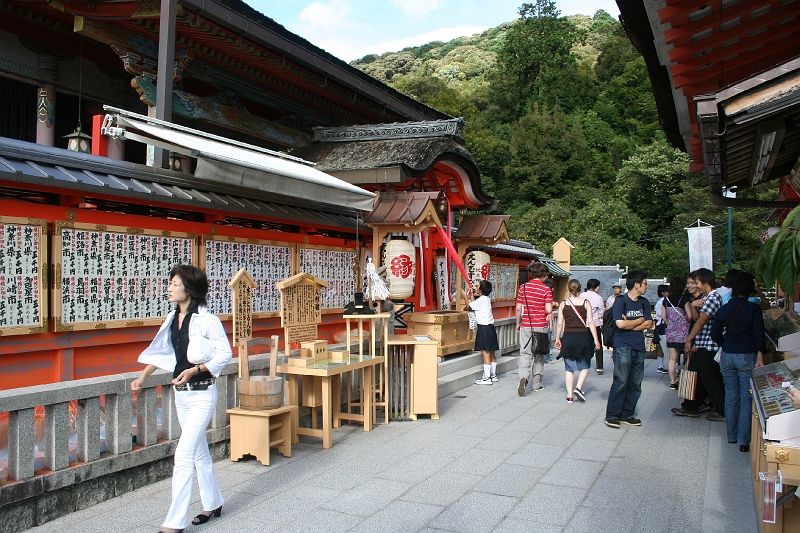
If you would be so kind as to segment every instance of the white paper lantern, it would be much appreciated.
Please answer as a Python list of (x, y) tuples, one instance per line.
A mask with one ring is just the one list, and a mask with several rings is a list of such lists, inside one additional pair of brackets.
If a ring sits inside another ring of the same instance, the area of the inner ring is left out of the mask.
[(406, 239), (390, 239), (385, 246), (385, 261), (387, 276), (389, 284), (390, 297), (394, 300), (399, 300), (407, 298), (413, 295), (415, 282), (416, 258), (416, 247)]
[(491, 262), (489, 254), (482, 251), (473, 251), (467, 254), (465, 266), (474, 290), (477, 290), (480, 280), (487, 280), (490, 278)]

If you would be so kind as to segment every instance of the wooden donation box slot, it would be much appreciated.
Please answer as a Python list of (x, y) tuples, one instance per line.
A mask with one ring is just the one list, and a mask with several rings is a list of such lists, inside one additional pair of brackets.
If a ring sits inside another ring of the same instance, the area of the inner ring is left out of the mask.
[(434, 311), (410, 313), (405, 315), (408, 326), (408, 334), (415, 336), (426, 336), (437, 342), (437, 356), (441, 357), (467, 350), (473, 349), (475, 340), (470, 338), (468, 314), (466, 311), (459, 311), (439, 310)]
[(390, 357), (389, 365), (390, 387), (390, 399), (389, 414), (391, 418), (416, 420), (418, 414), (430, 414), (432, 419), (438, 419), (438, 343), (427, 336), (397, 335), (389, 335), (388, 342)]
[[(800, 483), (800, 410), (795, 410), (788, 396), (782, 390), (782, 382), (789, 381), (795, 388), (800, 388), (800, 358), (791, 358), (751, 370), (751, 388), (754, 398), (750, 449), (754, 494), (758, 519), (762, 533), (800, 533), (800, 499), (790, 495)], [(769, 475), (779, 473), (782, 477), (782, 491), (765, 498), (764, 489), (770, 489)], [(764, 482), (761, 478), (760, 473), (766, 473)]]

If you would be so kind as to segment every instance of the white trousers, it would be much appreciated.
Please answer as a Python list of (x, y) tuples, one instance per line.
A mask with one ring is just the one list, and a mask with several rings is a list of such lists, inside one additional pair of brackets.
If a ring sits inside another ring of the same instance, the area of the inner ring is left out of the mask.
[(175, 391), (176, 410), (181, 428), (181, 435), (174, 456), (174, 467), (172, 481), (172, 503), (162, 527), (182, 530), (189, 525), (188, 515), (191, 499), (194, 473), (196, 469), (200, 493), (204, 511), (214, 510), (223, 505), (224, 499), (215, 478), (212, 459), (210, 455), (205, 432), (214, 413), (217, 401), (216, 387), (212, 384), (206, 391)]

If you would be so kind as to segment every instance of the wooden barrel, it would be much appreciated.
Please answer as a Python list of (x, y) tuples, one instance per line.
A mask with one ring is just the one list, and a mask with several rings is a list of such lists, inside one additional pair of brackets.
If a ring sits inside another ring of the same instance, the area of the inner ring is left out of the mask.
[(267, 376), (251, 376), (249, 381), (242, 380), (241, 378), (237, 379), (239, 396), (239, 407), (246, 410), (268, 410), (277, 408), (282, 405), (283, 397), (283, 380), (281, 377), (271, 378)]

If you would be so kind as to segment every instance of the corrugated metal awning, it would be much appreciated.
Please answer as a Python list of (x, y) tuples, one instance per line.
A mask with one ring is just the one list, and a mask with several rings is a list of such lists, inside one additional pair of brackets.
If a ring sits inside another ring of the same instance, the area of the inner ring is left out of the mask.
[(375, 194), (315, 169), (313, 165), (298, 158), (218, 136), (111, 107), (104, 106), (111, 114), (106, 116), (102, 132), (114, 138), (134, 140), (197, 158), (195, 177), (245, 189), (254, 190), (371, 212)]

